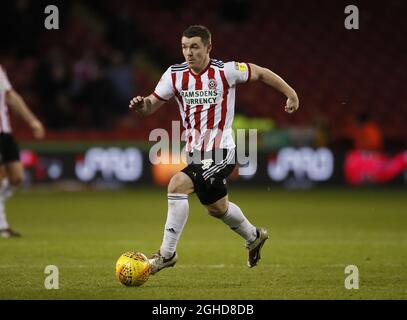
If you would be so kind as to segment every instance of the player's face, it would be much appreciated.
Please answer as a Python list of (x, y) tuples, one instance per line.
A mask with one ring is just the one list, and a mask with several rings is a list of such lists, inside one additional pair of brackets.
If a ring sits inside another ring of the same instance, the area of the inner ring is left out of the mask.
[(206, 67), (209, 60), (209, 54), (211, 46), (210, 44), (206, 46), (202, 41), (201, 37), (191, 37), (193, 38), (182, 37), (182, 49), (184, 57), (189, 67), (195, 71), (199, 71)]

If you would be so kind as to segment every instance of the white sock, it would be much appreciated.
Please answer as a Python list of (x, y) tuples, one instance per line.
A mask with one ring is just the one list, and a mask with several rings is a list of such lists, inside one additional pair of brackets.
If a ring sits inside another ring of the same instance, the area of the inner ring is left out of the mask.
[(6, 216), (5, 211), (4, 201), (0, 196), (0, 230), (9, 228), (9, 227)]
[(0, 199), (6, 200), (13, 195), (14, 187), (9, 183), (8, 179), (2, 179), (0, 182)]
[(170, 258), (174, 253), (179, 239), (187, 220), (189, 211), (188, 196), (187, 194), (173, 193), (168, 193), (168, 207), (167, 218), (165, 226), (163, 239), (162, 244), (160, 248), (160, 254), (166, 258)]
[(255, 226), (252, 225), (244, 215), (240, 208), (232, 202), (229, 202), (229, 206), (226, 212), (220, 219), (226, 224), (234, 231), (242, 237), (249, 243), (255, 240), (257, 236), (257, 232)]
[(8, 181), (8, 179), (2, 179), (0, 182), (0, 230), (9, 228), (9, 224), (8, 224), (6, 215), (5, 210), (5, 203), (6, 199), (10, 197), (12, 194), (12, 189)]

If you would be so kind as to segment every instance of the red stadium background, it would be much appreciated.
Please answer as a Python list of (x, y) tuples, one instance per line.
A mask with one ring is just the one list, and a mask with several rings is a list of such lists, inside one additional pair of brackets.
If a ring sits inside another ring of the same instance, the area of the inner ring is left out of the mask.
[[(7, 71), (12, 84), (46, 125), (47, 139), (36, 143), (24, 123), (13, 117), (14, 131), (23, 148), (35, 153), (39, 162), (63, 161), (60, 155), (72, 152), (77, 155), (84, 154), (93, 146), (135, 146), (147, 154), (149, 133), (156, 128), (171, 129), (171, 120), (179, 120), (177, 105), (171, 102), (153, 116), (144, 118), (128, 111), (128, 101), (134, 95), (151, 93), (164, 70), (171, 64), (182, 62), (180, 34), (190, 24), (205, 24), (212, 32), (214, 49), (211, 56), (225, 61), (232, 60), (255, 63), (269, 68), (287, 80), (296, 90), (300, 98), (301, 109), (291, 116), (283, 112), (284, 98), (277, 92), (257, 83), (238, 87), (236, 109), (238, 116), (237, 126), (243, 128), (259, 128), (259, 148), (265, 157), (276, 158), (281, 148), (328, 148), (335, 156), (335, 167), (341, 178), (332, 180), (353, 184), (399, 182), (407, 184), (402, 172), (406, 169), (407, 131), (404, 124), (407, 118), (406, 68), (407, 64), (406, 25), (404, 21), (405, 1), (399, 0), (386, 2), (366, 1), (351, 2), (359, 8), (359, 30), (347, 30), (344, 25), (347, 14), (343, 11), (349, 3), (342, 1), (250, 1), (246, 0), (170, 1), (56, 1), (60, 18), (58, 30), (47, 30), (44, 26), (46, 1), (14, 1), (0, 11), (3, 45), (0, 52), (0, 62)], [(373, 167), (358, 161), (359, 169), (352, 173), (347, 154), (353, 150), (378, 156), (382, 162)], [(51, 160), (44, 150), (56, 154)], [(32, 161), (26, 164), (32, 169)]]

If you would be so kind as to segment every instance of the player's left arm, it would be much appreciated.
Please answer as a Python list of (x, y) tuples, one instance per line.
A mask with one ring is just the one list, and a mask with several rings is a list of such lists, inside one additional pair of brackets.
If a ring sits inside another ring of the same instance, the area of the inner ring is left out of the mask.
[(251, 63), (249, 65), (251, 70), (250, 77), (249, 81), (255, 81), (259, 80), (268, 85), (274, 88), (284, 94), (287, 98), (285, 109), (286, 112), (291, 113), (295, 112), (299, 107), (299, 100), (297, 94), (294, 89), (290, 86), (279, 76), (270, 70)]
[(24, 100), (15, 90), (11, 89), (6, 92), (6, 102), (10, 109), (17, 114), (23, 118), (33, 131), (34, 137), (38, 139), (42, 139), (45, 135), (45, 131), (43, 126), (40, 120), (34, 115), (26, 104)]

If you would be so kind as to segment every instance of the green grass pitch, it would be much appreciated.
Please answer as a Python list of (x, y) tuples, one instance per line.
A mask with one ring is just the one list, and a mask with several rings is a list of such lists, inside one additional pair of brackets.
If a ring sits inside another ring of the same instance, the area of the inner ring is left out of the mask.
[[(246, 254), (243, 240), (221, 222), (207, 215), (193, 194), (190, 198), (190, 216), (178, 246), (179, 259), (177, 265), (152, 276), (142, 287), (125, 287), (116, 281), (114, 274), (115, 263), (120, 254), (130, 250), (140, 251), (148, 255), (157, 250), (161, 242), (163, 226), (166, 218), (166, 189), (137, 189), (122, 191), (50, 192), (38, 190), (18, 192), (8, 203), (9, 221), (24, 236), (19, 239), (0, 239), (0, 299), (306, 299), (407, 299), (407, 190), (332, 190), (293, 191), (266, 189), (230, 189), (230, 200), (237, 203), (254, 224), (268, 228), (271, 237), (262, 250), (262, 259), (257, 267), (250, 269), (246, 266)], [(56, 265), (59, 269), (59, 290), (46, 290), (44, 285), (46, 265)], [(344, 287), (346, 265), (357, 265), (359, 272), (359, 290), (349, 290)]]

